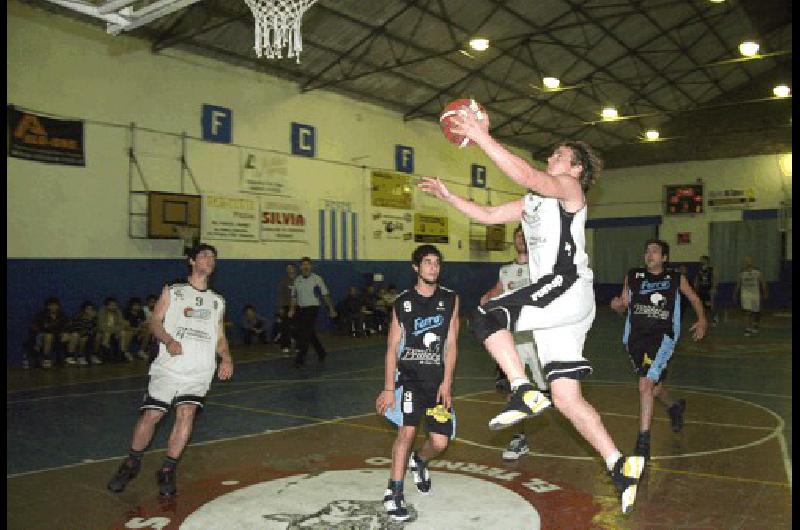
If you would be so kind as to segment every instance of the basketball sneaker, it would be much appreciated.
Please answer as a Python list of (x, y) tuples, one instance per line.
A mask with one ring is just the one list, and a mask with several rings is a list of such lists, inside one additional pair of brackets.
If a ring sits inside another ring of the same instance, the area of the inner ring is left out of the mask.
[(522, 456), (529, 453), (530, 450), (525, 437), (523, 434), (515, 434), (507, 448), (502, 454), (502, 458), (505, 460), (517, 460)]
[(52, 361), (51, 361), (48, 359), (44, 359), (41, 364), (42, 368), (48, 369), (52, 367)]
[(644, 457), (647, 462), (650, 458), (650, 434), (640, 432), (638, 435), (635, 447), (633, 451), (633, 455), (640, 456)]
[(671, 420), (672, 431), (676, 433), (681, 432), (684, 421), (683, 415), (686, 408), (686, 399), (680, 399), (667, 409)]
[(77, 364), (77, 362), (74, 356), (68, 356), (64, 358), (64, 360), (65, 364), (69, 365), (73, 365)]
[(415, 485), (417, 489), (421, 494), (426, 495), (430, 493), (432, 482), (431, 484), (430, 474), (427, 468), (427, 464), (422, 461), (418, 456), (416, 451), (412, 451), (409, 460), (408, 466), (413, 475)]
[(97, 364), (95, 365), (103, 364), (103, 361), (96, 355), (91, 355), (90, 358), (92, 364)]
[(77, 364), (80, 365), (88, 365), (88, 362), (86, 358), (84, 357), (79, 357), (77, 360)]
[(621, 456), (617, 461), (609, 474), (614, 484), (621, 499), (623, 514), (629, 514), (632, 510), (637, 490), (639, 479), (644, 469), (645, 459), (641, 456), (633, 456), (627, 457)]
[(122, 492), (125, 488), (128, 482), (134, 479), (139, 473), (141, 462), (130, 458), (126, 458), (118, 469), (116, 473), (108, 483), (107, 488), (114, 493)]
[(406, 521), (409, 517), (409, 513), (405, 505), (404, 496), (402, 490), (392, 490), (391, 488), (387, 488), (385, 492), (383, 502), (386, 512), (393, 521)]
[(489, 423), (490, 430), (497, 430), (508, 427), (528, 418), (535, 417), (551, 406), (551, 401), (541, 392), (537, 390), (529, 383), (520, 386), (512, 392), (511, 398), (506, 406), (501, 413), (494, 417)]
[(177, 494), (176, 479), (176, 472), (174, 468), (163, 467), (156, 472), (157, 481), (159, 488), (159, 494), (164, 497), (173, 496)]

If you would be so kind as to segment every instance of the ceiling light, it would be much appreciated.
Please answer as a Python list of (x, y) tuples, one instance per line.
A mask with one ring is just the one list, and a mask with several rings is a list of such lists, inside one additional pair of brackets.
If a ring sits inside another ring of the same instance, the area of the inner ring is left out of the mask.
[(759, 48), (759, 44), (755, 42), (751, 41), (743, 41), (739, 46), (739, 50), (742, 55), (746, 57), (752, 57), (758, 54)]
[(660, 135), (658, 131), (656, 130), (648, 130), (645, 132), (645, 136), (646, 140), (651, 141), (657, 141)]
[(710, 2), (715, 3), (721, 3), (725, 1), (726, 0), (710, 0)]
[(613, 107), (609, 107), (602, 108), (601, 115), (604, 120), (613, 120), (618, 118), (618, 111)]
[(791, 90), (788, 86), (784, 84), (780, 84), (773, 88), (773, 93), (776, 97), (783, 98), (787, 97), (791, 94)]
[(544, 77), (542, 81), (544, 86), (548, 89), (553, 90), (557, 89), (560, 85), (560, 81), (558, 78), (552, 77)]
[(489, 40), (485, 38), (475, 38), (468, 41), (471, 48), (477, 51), (484, 51), (489, 48)]

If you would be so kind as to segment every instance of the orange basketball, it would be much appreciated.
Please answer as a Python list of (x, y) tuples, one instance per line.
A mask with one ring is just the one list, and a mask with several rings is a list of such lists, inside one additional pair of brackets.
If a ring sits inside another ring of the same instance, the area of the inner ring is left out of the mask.
[(474, 143), (463, 135), (454, 133), (451, 129), (453, 125), (452, 118), (459, 113), (464, 114), (471, 111), (479, 121), (485, 120), (488, 128), (488, 114), (486, 110), (483, 106), (472, 99), (457, 99), (447, 104), (440, 115), (440, 126), (446, 138), (452, 143), (462, 148)]

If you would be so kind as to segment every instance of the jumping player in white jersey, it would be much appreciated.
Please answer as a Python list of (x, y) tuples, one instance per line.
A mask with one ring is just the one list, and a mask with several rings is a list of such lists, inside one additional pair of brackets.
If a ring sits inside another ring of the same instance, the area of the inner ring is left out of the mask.
[[(233, 366), (223, 324), (225, 302), (221, 296), (207, 286), (215, 267), (217, 252), (213, 246), (201, 242), (187, 253), (190, 274), (187, 281), (165, 285), (153, 312), (151, 331), (159, 343), (159, 354), (150, 366), (150, 380), (134, 430), (130, 452), (108, 484), (108, 489), (116, 493), (123, 491), (128, 482), (138, 475), (143, 455), (150, 443), (157, 424), (174, 405), (176, 418), (169, 440), (165, 459), (156, 476), (160, 495), (167, 497), (176, 495), (176, 466), (190, 436), (197, 411), (202, 409), (205, 396), (216, 371), (220, 380), (227, 380), (233, 375)], [(217, 354), (222, 358), (217, 370), (216, 358)]]
[(580, 380), (591, 372), (591, 366), (582, 353), (584, 341), (595, 315), (595, 303), (592, 280), (593, 276), (585, 250), (586, 192), (600, 167), (600, 162), (586, 143), (573, 141), (559, 144), (548, 159), (546, 171), (537, 170), (524, 160), (510, 153), (489, 134), (487, 120), (478, 121), (472, 112), (453, 116), (452, 132), (465, 136), (477, 144), (512, 181), (529, 190), (523, 198), (497, 206), (479, 205), (451, 193), (438, 178), (423, 178), (419, 186), (424, 191), (446, 201), (471, 218), (484, 224), (498, 224), (522, 220), (528, 248), (532, 285), (498, 297), (475, 310), (470, 319), (471, 330), (509, 377), (512, 389), (512, 399), (501, 413), (489, 422), (490, 429), (504, 428), (541, 413), (551, 402), (528, 381), (511, 332), (532, 329), (545, 376), (550, 385), (553, 403), (603, 458), (621, 499), (623, 513), (629, 513), (634, 503), (638, 482), (644, 467), (644, 458), (640, 456), (624, 457), (613, 442), (596, 410), (581, 395)]
[[(485, 305), (491, 299), (505, 293), (528, 286), (531, 282), (528, 261), (528, 251), (522, 225), (518, 225), (513, 234), (514, 245), (517, 255), (514, 261), (502, 265), (499, 271), (499, 278), (495, 286), (484, 294), (480, 300), (480, 304)], [(529, 367), (534, 381), (539, 389), (549, 399), (549, 388), (543, 376), (533, 337), (531, 331), (526, 331), (515, 334), (515, 343), (523, 364)], [(521, 425), (518, 432), (514, 435), (507, 448), (502, 454), (502, 458), (506, 460), (515, 460), (530, 452), (524, 429)], [(497, 388), (503, 392), (508, 392), (510, 401), (510, 387), (506, 376), (497, 364), (498, 379)]]
[[(459, 327), (458, 294), (439, 285), (442, 255), (434, 245), (425, 244), (416, 248), (412, 256), (412, 266), (417, 275), (415, 286), (399, 294), (394, 302), (387, 342), (384, 390), (376, 398), (376, 410), (398, 426), (397, 437), (392, 450), (392, 463), (389, 482), (383, 501), (388, 516), (395, 521), (406, 521), (410, 516), (404, 500), (403, 483), (407, 463), (413, 474), (416, 488), (423, 496), (431, 493), (432, 483), (427, 463), (447, 448), (449, 438), (455, 437), (455, 415), (452, 409), (451, 390), (457, 355), (457, 339)], [(424, 417), (429, 437), (420, 449), (409, 453), (414, 443), (417, 426)]]

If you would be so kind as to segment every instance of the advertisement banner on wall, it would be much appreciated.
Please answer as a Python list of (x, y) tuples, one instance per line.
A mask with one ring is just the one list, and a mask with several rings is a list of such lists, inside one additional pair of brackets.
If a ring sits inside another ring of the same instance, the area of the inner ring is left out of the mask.
[(410, 176), (405, 174), (379, 171), (373, 171), (371, 177), (371, 205), (374, 207), (382, 207), (404, 209), (412, 209), (412, 192)]
[(8, 124), (8, 156), (41, 162), (64, 165), (85, 166), (84, 137), (84, 123), (80, 120), (65, 120), (48, 117), (20, 110), (10, 104), (7, 108)]
[(388, 240), (413, 241), (413, 215), (410, 213), (404, 213), (391, 210), (373, 210), (371, 217), (371, 226), (372, 238), (375, 240)]
[(284, 155), (255, 150), (239, 148), (240, 187), (241, 191), (254, 194), (278, 196), (287, 196), (288, 162), (288, 157)]
[(741, 210), (750, 208), (754, 206), (756, 200), (755, 195), (755, 190), (752, 188), (738, 189), (709, 190), (708, 197), (708, 203), (709, 209), (716, 211), (725, 210)]
[(259, 202), (257, 198), (241, 195), (218, 195), (211, 194), (203, 196), (203, 238), (211, 240), (249, 241), (259, 242), (258, 222), (259, 216)]
[(448, 218), (443, 215), (433, 215), (414, 213), (414, 241), (424, 243), (449, 243)]
[(308, 214), (306, 206), (297, 201), (289, 200), (278, 200), (261, 197), (261, 206), (260, 239), (264, 241), (277, 242), (308, 242)]

